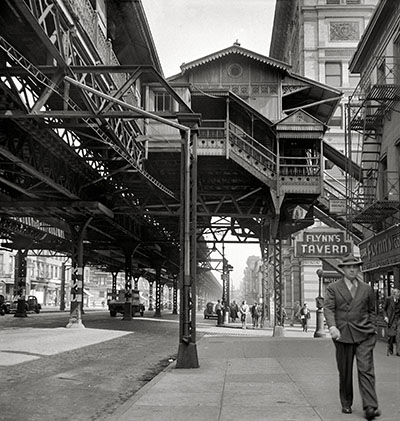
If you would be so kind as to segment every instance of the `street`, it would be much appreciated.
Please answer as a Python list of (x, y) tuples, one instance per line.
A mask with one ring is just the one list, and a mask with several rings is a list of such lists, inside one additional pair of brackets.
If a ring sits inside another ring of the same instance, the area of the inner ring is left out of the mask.
[[(27, 318), (18, 318), (8, 315), (0, 318), (0, 387), (2, 392), (0, 398), (0, 420), (100, 420), (111, 414), (145, 384), (166, 367), (176, 356), (178, 348), (178, 316), (166, 310), (161, 319), (155, 319), (152, 312), (148, 312), (144, 318), (134, 317), (132, 321), (124, 321), (119, 317), (111, 318), (107, 311), (84, 311), (83, 320), (86, 329), (80, 329), (79, 335), (89, 336), (101, 332), (107, 338), (109, 333), (122, 335), (113, 339), (83, 347), (73, 343), (65, 344), (69, 350), (48, 355), (48, 349), (41, 350), (35, 338), (33, 330), (50, 329), (55, 332), (64, 332), (69, 335), (75, 333), (68, 329), (63, 330), (68, 322), (69, 312), (56, 312), (36, 314), (29, 314)], [(8, 347), (5, 338), (12, 333), (17, 343), (24, 344), (25, 349), (3, 352)], [(3, 364), (7, 355), (28, 358), (26, 362), (8, 366)], [(50, 348), (51, 344), (43, 344), (43, 348)]]

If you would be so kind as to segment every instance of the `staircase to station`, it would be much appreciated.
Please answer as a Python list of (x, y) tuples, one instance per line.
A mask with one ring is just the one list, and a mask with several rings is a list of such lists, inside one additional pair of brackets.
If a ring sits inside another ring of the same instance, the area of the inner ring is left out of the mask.
[[(297, 164), (296, 157), (277, 156), (275, 152), (252, 137), (236, 124), (230, 122), (226, 131), (226, 122), (222, 120), (218, 121), (205, 121), (199, 131), (197, 152), (199, 156), (223, 156), (227, 159), (231, 159), (274, 191), (281, 195), (288, 193), (299, 194), (321, 194), (321, 175), (319, 159), (313, 158), (301, 157), (303, 165)], [(288, 161), (293, 163), (288, 165)]]

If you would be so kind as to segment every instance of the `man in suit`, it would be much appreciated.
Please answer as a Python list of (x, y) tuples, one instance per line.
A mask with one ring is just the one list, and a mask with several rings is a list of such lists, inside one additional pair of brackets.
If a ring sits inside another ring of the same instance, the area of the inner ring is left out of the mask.
[(400, 289), (394, 288), (391, 296), (386, 298), (384, 306), (384, 319), (388, 326), (388, 344), (387, 355), (393, 354), (393, 348), (394, 342), (396, 342), (396, 355), (400, 357)]
[(362, 262), (352, 255), (347, 255), (339, 265), (344, 274), (344, 278), (337, 281), (328, 286), (324, 306), (324, 311), (326, 322), (329, 328), (330, 334), (336, 349), (336, 360), (339, 373), (339, 385), (340, 399), (343, 413), (348, 414), (352, 413), (353, 393), (353, 364), (355, 356), (357, 363), (359, 386), (366, 420), (372, 420), (380, 415), (375, 387), (375, 379), (373, 353), (376, 341), (376, 327), (375, 296), (371, 286), (357, 279), (359, 273), (361, 269)]

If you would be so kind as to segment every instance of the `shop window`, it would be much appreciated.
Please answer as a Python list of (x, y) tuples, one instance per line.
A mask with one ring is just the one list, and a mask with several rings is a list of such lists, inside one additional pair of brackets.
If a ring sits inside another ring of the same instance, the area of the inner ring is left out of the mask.
[(374, 283), (374, 289), (376, 297), (376, 305), (377, 315), (383, 317), (383, 311), (384, 303), (388, 293), (388, 289), (387, 274), (380, 274), (378, 278)]
[(326, 62), (325, 65), (325, 83), (328, 85), (335, 87), (341, 87), (342, 85), (342, 64), (339, 62)]
[(155, 92), (155, 111), (159, 112), (163, 112), (172, 111), (172, 99), (171, 95), (170, 95), (165, 92)]

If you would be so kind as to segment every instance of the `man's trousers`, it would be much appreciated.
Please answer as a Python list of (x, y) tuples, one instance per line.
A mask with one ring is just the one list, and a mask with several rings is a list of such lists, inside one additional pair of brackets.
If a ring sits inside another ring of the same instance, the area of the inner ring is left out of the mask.
[(368, 407), (378, 408), (378, 404), (375, 386), (375, 375), (374, 368), (373, 351), (376, 341), (376, 335), (370, 335), (367, 339), (359, 343), (344, 343), (333, 340), (336, 348), (336, 358), (339, 375), (339, 384), (340, 400), (343, 407), (351, 407), (353, 403), (353, 363), (355, 357), (357, 362), (358, 380), (360, 392), (364, 410)]

